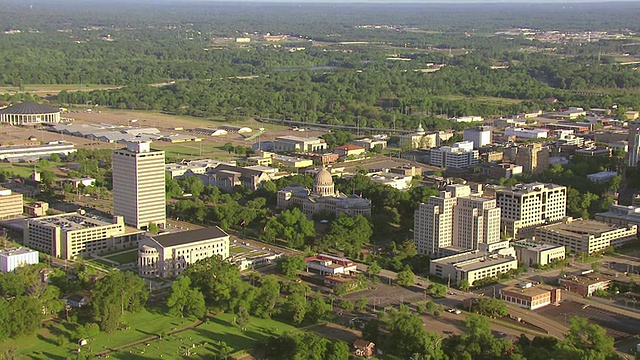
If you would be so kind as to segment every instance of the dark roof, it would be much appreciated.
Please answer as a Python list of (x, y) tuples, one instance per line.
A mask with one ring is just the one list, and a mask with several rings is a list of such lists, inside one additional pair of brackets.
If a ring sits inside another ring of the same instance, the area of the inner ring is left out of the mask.
[(25, 102), (8, 107), (4, 109), (0, 110), (0, 114), (43, 114), (56, 113), (61, 112), (57, 109), (55, 109), (48, 106), (29, 102)]
[(164, 247), (168, 247), (206, 240), (230, 236), (225, 232), (216, 226), (206, 228), (181, 232), (155, 236), (153, 238), (155, 241)]

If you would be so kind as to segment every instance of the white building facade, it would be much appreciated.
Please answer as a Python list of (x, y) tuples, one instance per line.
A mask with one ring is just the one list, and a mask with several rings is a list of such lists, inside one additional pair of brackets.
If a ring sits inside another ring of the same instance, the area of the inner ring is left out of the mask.
[(38, 251), (33, 250), (26, 248), (15, 248), (13, 249), (6, 249), (0, 250), (0, 271), (4, 273), (13, 271), (17, 268), (26, 265), (39, 264), (39, 255)]

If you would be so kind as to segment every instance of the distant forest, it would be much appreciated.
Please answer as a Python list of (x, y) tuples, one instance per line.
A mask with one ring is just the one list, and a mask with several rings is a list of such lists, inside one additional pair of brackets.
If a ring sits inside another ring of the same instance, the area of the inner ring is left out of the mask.
[[(640, 57), (637, 16), (640, 3), (575, 4), (469, 4), (465, 5), (371, 4), (266, 4), (202, 2), (105, 2), (79, 1), (4, 1), (0, 21), (4, 29), (0, 36), (0, 85), (21, 88), (26, 84), (89, 84), (124, 86), (116, 90), (66, 91), (46, 100), (63, 104), (90, 104), (120, 108), (153, 110), (198, 116), (228, 115), (286, 117), (322, 123), (411, 128), (420, 120), (436, 128), (445, 126), (440, 117), (468, 115), (503, 115), (539, 109), (549, 110), (565, 106), (640, 108), (640, 72), (631, 65), (620, 65), (620, 59)], [(630, 34), (624, 39), (610, 39), (591, 42), (568, 41), (552, 43), (517, 36), (498, 36), (496, 32), (518, 27), (566, 32), (601, 31)], [(286, 41), (274, 43), (259, 40), (266, 34), (290, 34)], [(24, 100), (24, 95), (3, 94), (3, 101)], [(445, 65), (437, 72), (424, 72), (435, 64)], [(235, 38), (251, 37), (250, 43), (236, 43)], [(550, 105), (550, 97), (559, 101)]]

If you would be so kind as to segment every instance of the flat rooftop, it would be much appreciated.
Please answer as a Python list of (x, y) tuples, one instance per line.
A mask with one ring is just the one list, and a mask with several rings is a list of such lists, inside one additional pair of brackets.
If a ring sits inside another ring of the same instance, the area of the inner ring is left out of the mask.
[(212, 227), (167, 234), (154, 236), (151, 238), (165, 248), (176, 246), (207, 240), (222, 240), (220, 239), (230, 236), (218, 227), (216, 226)]
[(549, 286), (538, 285), (527, 288), (523, 288), (515, 286), (507, 287), (500, 290), (503, 292), (507, 292), (524, 294), (528, 296), (532, 296), (543, 295), (554, 289)]
[(96, 227), (106, 226), (114, 224), (114, 220), (89, 213), (83, 215), (76, 213), (68, 213), (54, 216), (27, 219), (27, 221), (44, 226), (53, 226), (62, 228), (63, 231), (70, 231)]
[(515, 247), (526, 248), (531, 250), (542, 251), (551, 249), (555, 248), (564, 247), (561, 245), (556, 245), (539, 242), (535, 242), (530, 240), (519, 240), (521, 241), (516, 241), (511, 243), (511, 245)]
[(552, 190), (554, 189), (567, 188), (564, 186), (548, 183), (537, 183), (522, 184), (510, 187), (496, 187), (496, 193), (517, 195), (521, 195), (538, 192), (544, 190)]
[(24, 254), (33, 253), (38, 251), (23, 247), (21, 247), (19, 248), (4, 249), (0, 250), (0, 256), (11, 256)]
[(471, 251), (433, 260), (432, 263), (437, 263), (448, 264), (464, 271), (472, 271), (488, 267), (516, 261), (516, 258), (510, 256), (488, 255), (486, 253), (478, 251)]
[(285, 136), (281, 136), (276, 138), (276, 142), (278, 140), (287, 140), (301, 142), (317, 141), (322, 139), (315, 137), (302, 137), (298, 136), (289, 135)]
[(575, 220), (568, 222), (564, 222), (543, 226), (539, 228), (540, 230), (559, 233), (568, 236), (602, 236), (602, 234), (615, 230), (627, 228), (624, 226), (616, 225), (594, 220), (581, 220)]

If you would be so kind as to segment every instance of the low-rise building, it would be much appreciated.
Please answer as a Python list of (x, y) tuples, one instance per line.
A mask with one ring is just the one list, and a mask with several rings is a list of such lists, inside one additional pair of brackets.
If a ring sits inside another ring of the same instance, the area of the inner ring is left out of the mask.
[(389, 173), (377, 173), (373, 174), (369, 174), (369, 178), (370, 178), (372, 182), (381, 183), (379, 184), (387, 185), (399, 190), (405, 190), (411, 188), (412, 184), (413, 176), (408, 175), (404, 175)]
[(611, 205), (608, 212), (598, 213), (595, 216), (595, 220), (604, 222), (615, 225), (622, 226), (636, 225), (636, 226), (640, 227), (640, 207), (636, 206), (631, 206)]
[(25, 159), (34, 159), (47, 158), (54, 154), (66, 156), (77, 151), (74, 144), (62, 141), (54, 141), (43, 145), (33, 146), (4, 146), (0, 147), (0, 160), (8, 160), (6, 161)]
[(242, 186), (253, 191), (257, 190), (263, 183), (287, 175), (285, 174), (280, 175), (271, 168), (265, 168), (243, 167), (221, 164), (214, 168), (210, 168), (202, 175), (198, 175), (205, 186), (210, 185), (229, 192), (233, 190), (235, 186)]
[(507, 302), (512, 303), (530, 310), (535, 310), (551, 304), (559, 304), (562, 299), (561, 289), (542, 286), (534, 286), (530, 283), (526, 283), (516, 287), (508, 287), (499, 290), (501, 299)]
[(380, 148), (381, 149), (385, 149), (387, 146), (387, 140), (383, 139), (373, 138), (374, 139), (365, 138), (361, 139), (352, 141), (353, 144), (363, 147), (368, 151), (372, 151), (376, 146)]
[(111, 219), (103, 218), (97, 215), (86, 214), (81, 210), (77, 213), (69, 213), (57, 215), (26, 219), (24, 229), (24, 244), (31, 248), (61, 259), (73, 259), (80, 255), (84, 256), (102, 253), (120, 249), (125, 249), (137, 246), (139, 237), (144, 231), (132, 228), (126, 227), (122, 216), (115, 216)]
[(4, 273), (10, 272), (21, 266), (26, 265), (39, 264), (39, 252), (28, 248), (20, 248), (6, 249), (0, 250), (0, 271)]
[(463, 135), (463, 141), (469, 141), (473, 142), (473, 148), (478, 149), (487, 145), (491, 144), (492, 138), (492, 130), (490, 126), (482, 126), (472, 129), (468, 129), (464, 130)]
[(561, 260), (565, 259), (565, 247), (561, 245), (546, 244), (527, 240), (513, 241), (511, 244), (515, 250), (518, 261), (525, 266), (539, 265), (544, 266), (549, 264), (556, 260)]
[(494, 179), (499, 179), (501, 178), (508, 179), (523, 173), (523, 168), (522, 166), (509, 163), (501, 163), (497, 164), (494, 164), (489, 167), (489, 176)]
[(592, 296), (597, 290), (608, 290), (611, 280), (605, 278), (601, 278), (597, 276), (568, 276), (559, 278), (559, 284), (561, 288), (578, 294), (582, 296)]
[(209, 227), (200, 229), (168, 234), (154, 235), (148, 235), (141, 238), (139, 242), (138, 255), (138, 274), (143, 277), (157, 277), (170, 278), (178, 276), (190, 265), (200, 260), (218, 255), (225, 259), (229, 257), (229, 235), (218, 227)]
[(488, 255), (484, 252), (475, 250), (474, 251), (466, 252), (431, 260), (430, 265), (430, 273), (441, 278), (446, 280), (452, 284), (460, 285), (462, 281), (466, 280), (470, 286), (473, 286), (474, 282), (483, 279), (496, 277), (511, 270), (517, 269), (517, 259), (512, 256), (505, 256), (497, 254), (492, 254)]
[(368, 358), (374, 355), (375, 353), (374, 348), (375, 350), (375, 343), (361, 339), (359, 339), (354, 342), (353, 348), (354, 346), (354, 354), (358, 357), (363, 357)]
[(78, 188), (81, 185), (85, 187), (92, 186), (94, 186), (96, 182), (96, 178), (84, 177), (82, 178), (76, 178), (68, 179), (64, 182), (71, 184), (74, 188)]
[(49, 210), (49, 205), (47, 202), (37, 201), (39, 202), (35, 202), (24, 205), (24, 213), (29, 216), (36, 217), (44, 216), (46, 215), (48, 210)]
[(544, 129), (529, 129), (514, 127), (506, 128), (504, 134), (508, 137), (514, 136), (517, 138), (530, 139), (547, 138), (548, 134), (548, 131)]
[(619, 174), (615, 171), (603, 171), (596, 173), (587, 175), (587, 178), (593, 182), (598, 183), (605, 183), (613, 178)]
[(421, 122), (417, 129), (411, 133), (403, 134), (399, 135), (399, 144), (401, 148), (410, 149), (428, 149), (439, 145), (438, 132), (431, 132), (427, 133), (422, 126)]
[(345, 144), (347, 145), (340, 146), (336, 146), (334, 149), (334, 153), (344, 157), (350, 156), (357, 157), (364, 155), (366, 151), (364, 147), (358, 145), (350, 144)]
[(327, 149), (327, 145), (324, 139), (312, 137), (307, 138), (303, 137), (293, 136), (284, 136), (276, 138), (273, 145), (274, 151), (279, 152), (323, 152)]
[(300, 157), (291, 156), (279, 154), (275, 154), (271, 157), (272, 161), (272, 165), (277, 166), (292, 168), (301, 168), (308, 167), (313, 165), (313, 160)]
[(561, 222), (549, 225), (541, 226), (535, 229), (536, 240), (546, 243), (559, 245), (568, 247), (572, 253), (579, 253), (592, 254), (596, 252), (602, 251), (611, 246), (617, 247), (625, 244), (630, 241), (637, 239), (637, 225), (616, 225), (594, 220), (573, 219), (568, 217)]
[(306, 266), (308, 270), (313, 270), (322, 275), (336, 275), (341, 274), (348, 275), (357, 271), (357, 265), (352, 260), (346, 259), (324, 254), (318, 254), (318, 255), (306, 258)]
[(24, 207), (23, 200), (23, 195), (19, 193), (12, 194), (12, 190), (4, 188), (0, 188), (0, 219), (5, 219), (14, 218), (19, 216), (23, 214)]

